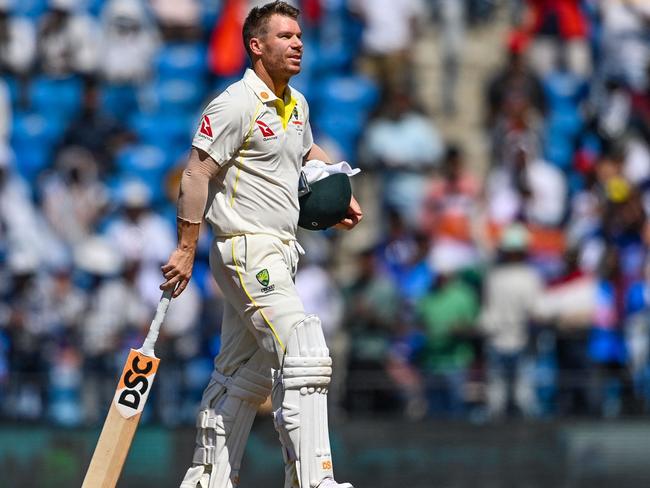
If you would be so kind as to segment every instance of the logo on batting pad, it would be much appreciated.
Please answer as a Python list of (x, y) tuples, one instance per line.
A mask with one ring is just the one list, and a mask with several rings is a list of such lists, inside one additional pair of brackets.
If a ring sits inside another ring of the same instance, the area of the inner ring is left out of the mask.
[(152, 385), (159, 363), (159, 359), (154, 357), (147, 356), (136, 350), (131, 349), (121, 376), (119, 381), (118, 388), (114, 397), (114, 402), (117, 409), (121, 416), (127, 419), (142, 412)]
[(268, 269), (263, 269), (256, 274), (257, 281), (264, 287), (260, 290), (264, 293), (272, 292), (275, 288), (275, 285), (269, 285), (270, 279), (270, 275)]

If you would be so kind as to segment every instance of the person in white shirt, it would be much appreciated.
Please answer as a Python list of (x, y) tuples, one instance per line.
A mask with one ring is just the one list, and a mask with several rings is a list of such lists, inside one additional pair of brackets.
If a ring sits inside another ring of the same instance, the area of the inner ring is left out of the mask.
[(12, 14), (10, 7), (11, 2), (8, 0), (0, 0), (0, 72), (21, 76), (26, 76), (31, 68), (34, 61), (36, 44), (36, 33), (33, 25), (29, 20)]
[[(180, 296), (191, 276), (200, 225), (204, 215), (215, 235), (210, 252), (211, 270), (226, 299), (221, 335), (222, 349), (215, 359), (215, 370), (200, 405), (196, 450), (180, 488), (230, 488), (238, 484), (241, 459), (256, 411), (272, 391), (274, 419), (283, 448), (286, 488), (351, 488), (351, 484), (334, 482), (328, 428), (326, 391), (331, 380), (331, 360), (318, 316), (306, 315), (293, 281), (301, 248), (295, 240), (299, 214), (298, 187), (302, 163), (313, 158), (328, 162), (328, 156), (313, 141), (309, 120), (309, 108), (304, 97), (287, 82), (300, 71), (303, 49), (297, 9), (278, 1), (251, 10), (244, 24), (243, 37), (253, 68), (209, 104), (202, 114), (187, 167), (182, 176), (178, 207), (178, 246), (162, 269), (166, 281), (160, 287)], [(360, 221), (363, 213), (353, 197), (339, 227), (350, 229)]]
[(362, 39), (363, 55), (361, 60), (361, 67), (362, 71), (373, 77), (386, 88), (394, 91), (408, 87), (412, 80), (412, 57), (411, 53), (418, 29), (419, 22), (427, 13), (424, 3), (420, 0), (349, 0), (349, 7), (352, 12), (360, 17), (364, 24)]
[(141, 83), (149, 78), (154, 56), (160, 44), (160, 36), (157, 28), (153, 22), (148, 16), (144, 6), (140, 1), (126, 0), (112, 0), (106, 4), (102, 13), (102, 29), (99, 62), (99, 71), (103, 78), (110, 83), (121, 84)]
[(76, 12), (77, 0), (49, 0), (49, 10), (40, 21), (37, 39), (37, 61), (39, 70), (46, 75), (53, 78), (65, 78), (72, 75), (93, 75), (97, 67), (98, 57), (98, 30), (94, 19), (88, 15)]
[(507, 224), (523, 218), (526, 222), (546, 227), (554, 227), (560, 225), (565, 215), (568, 189), (566, 179), (560, 170), (542, 159), (537, 157), (524, 147), (514, 148), (514, 155), (511, 162), (496, 168), (489, 174), (486, 187), (487, 207), (489, 217), (494, 222), (500, 224)]

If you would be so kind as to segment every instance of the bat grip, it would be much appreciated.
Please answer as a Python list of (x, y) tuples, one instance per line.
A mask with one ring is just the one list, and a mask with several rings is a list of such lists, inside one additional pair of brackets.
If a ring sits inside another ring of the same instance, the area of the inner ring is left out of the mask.
[(141, 349), (144, 354), (150, 356), (155, 356), (154, 349), (155, 344), (159, 335), (160, 328), (164, 320), (172, 296), (173, 290), (165, 290), (163, 293), (157, 308), (155, 315)]

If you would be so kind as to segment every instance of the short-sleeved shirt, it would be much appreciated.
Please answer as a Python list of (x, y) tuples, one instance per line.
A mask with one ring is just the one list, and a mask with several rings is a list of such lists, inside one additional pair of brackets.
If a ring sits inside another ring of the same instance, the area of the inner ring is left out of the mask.
[(303, 160), (313, 145), (313, 140), (309, 120), (309, 108), (304, 96), (290, 86), (286, 88), (283, 100), (279, 99), (253, 71), (248, 69), (242, 79), (230, 86), (220, 95), (211, 101), (203, 113), (193, 140), (193, 146), (206, 152), (222, 168), (211, 185), (210, 204), (205, 216), (216, 236), (223, 237), (246, 234), (271, 234), (285, 241), (295, 239), (299, 212), (298, 183)]

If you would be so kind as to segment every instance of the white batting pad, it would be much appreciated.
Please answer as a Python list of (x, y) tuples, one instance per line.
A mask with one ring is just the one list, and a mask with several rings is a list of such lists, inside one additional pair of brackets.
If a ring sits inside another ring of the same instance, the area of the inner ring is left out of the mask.
[(213, 372), (210, 384), (204, 394), (197, 420), (197, 445), (193, 458), (193, 467), (188, 470), (180, 488), (235, 488), (239, 482), (239, 471), (246, 442), (258, 408), (266, 399), (271, 391), (270, 366), (266, 374), (246, 364), (229, 377), (223, 375), (217, 371)]
[(327, 390), (331, 377), (331, 360), (318, 317), (312, 315), (307, 317), (295, 326), (288, 341), (282, 370), (276, 374), (273, 389), (274, 419), (283, 447), (285, 462), (285, 488), (317, 488), (326, 478), (333, 478), (333, 472), (329, 438), (327, 415)]

